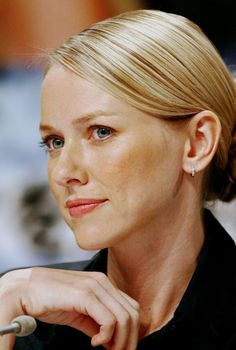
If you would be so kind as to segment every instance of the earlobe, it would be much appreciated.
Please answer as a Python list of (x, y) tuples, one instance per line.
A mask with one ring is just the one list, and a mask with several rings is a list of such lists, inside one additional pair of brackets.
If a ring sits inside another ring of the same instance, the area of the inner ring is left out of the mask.
[(211, 111), (205, 110), (193, 116), (187, 127), (187, 131), (184, 151), (183, 162), (183, 168), (185, 172), (195, 176), (196, 173), (201, 171), (205, 169), (210, 163), (217, 149), (218, 144), (221, 132), (221, 125), (219, 120), (216, 114)]

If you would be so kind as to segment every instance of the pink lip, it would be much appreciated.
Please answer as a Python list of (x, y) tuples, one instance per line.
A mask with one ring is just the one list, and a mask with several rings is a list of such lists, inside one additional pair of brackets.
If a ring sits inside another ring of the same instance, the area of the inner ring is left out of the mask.
[(81, 216), (89, 212), (90, 212), (108, 200), (106, 199), (94, 199), (80, 198), (82, 199), (70, 200), (66, 201), (66, 207), (68, 208), (70, 216), (75, 217)]

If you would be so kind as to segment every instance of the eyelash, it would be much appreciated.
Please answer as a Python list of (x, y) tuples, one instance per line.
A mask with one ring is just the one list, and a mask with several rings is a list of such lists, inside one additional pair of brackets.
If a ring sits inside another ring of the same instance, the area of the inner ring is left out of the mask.
[(55, 135), (48, 135), (50, 136), (46, 136), (42, 138), (42, 139), (39, 143), (40, 147), (41, 147), (47, 152), (51, 152), (57, 150), (56, 148), (51, 148), (50, 145), (50, 141), (59, 140), (62, 142), (63, 142), (65, 141), (61, 138)]
[[(115, 131), (113, 128), (101, 125), (94, 125), (90, 127), (89, 128), (89, 138), (93, 138), (95, 142), (104, 142), (112, 136), (114, 135)], [(64, 140), (60, 137), (56, 135), (50, 135), (43, 137), (39, 144), (41, 148), (45, 149), (46, 152), (50, 152), (58, 150), (55, 148), (50, 147), (50, 142), (53, 141), (58, 140), (64, 143)], [(97, 138), (93, 137), (93, 133), (97, 130), (97, 131), (102, 129), (107, 130), (109, 131), (109, 135), (104, 137), (105, 138)]]

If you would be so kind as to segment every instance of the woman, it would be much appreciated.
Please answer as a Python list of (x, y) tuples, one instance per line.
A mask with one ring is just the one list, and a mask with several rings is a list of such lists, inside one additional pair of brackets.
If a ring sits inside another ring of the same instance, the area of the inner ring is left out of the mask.
[(64, 218), (73, 231), (78, 245), (84, 249), (101, 251), (88, 264), (66, 265), (48, 268), (32, 268), (9, 272), (2, 277), (0, 288), (1, 301), (0, 326), (7, 325), (16, 315), (27, 314), (38, 319), (38, 328), (32, 336), (15, 340), (13, 336), (5, 336), (0, 339), (1, 349), (58, 349), (70, 344), (70, 349), (91, 349), (95, 347), (117, 350), (150, 349), (171, 349), (178, 346), (182, 349), (234, 349), (236, 344), (236, 302), (235, 269), (236, 249), (233, 241), (209, 211), (203, 209), (205, 201), (215, 199), (230, 201), (235, 197), (236, 95), (235, 86), (231, 76), (215, 49), (198, 27), (183, 17), (156, 11), (141, 10), (123, 14), (96, 24), (70, 39), (51, 55), (42, 89), (42, 118), (40, 128), (43, 146), (49, 151), (49, 183)]

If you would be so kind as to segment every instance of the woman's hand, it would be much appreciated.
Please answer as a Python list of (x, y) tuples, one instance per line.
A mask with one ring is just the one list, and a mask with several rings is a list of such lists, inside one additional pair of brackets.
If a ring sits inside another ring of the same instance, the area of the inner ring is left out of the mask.
[[(30, 315), (44, 322), (70, 326), (80, 330), (88, 335), (92, 337), (91, 342), (93, 346), (102, 345), (107, 349), (112, 350), (133, 350), (137, 347), (139, 327), (139, 310), (138, 303), (127, 295), (114, 287), (105, 274), (98, 272), (83, 272), (41, 268), (34, 268), (12, 271), (4, 275), (0, 280), (0, 327), (7, 325), (11, 320), (20, 315), (25, 314)], [(12, 350), (14, 342), (14, 336), (5, 336), (0, 337), (0, 348), (6, 350)]]

